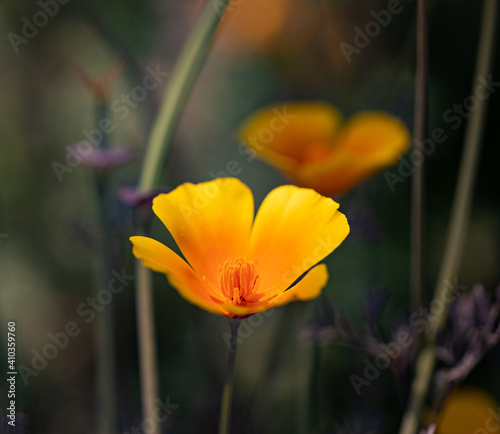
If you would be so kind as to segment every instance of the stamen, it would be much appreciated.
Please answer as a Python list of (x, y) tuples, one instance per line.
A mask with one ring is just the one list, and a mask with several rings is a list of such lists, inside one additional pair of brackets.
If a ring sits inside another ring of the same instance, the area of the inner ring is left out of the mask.
[(223, 265), (218, 267), (220, 291), (228, 303), (235, 304), (244, 304), (254, 302), (252, 295), (258, 288), (260, 280), (256, 272), (255, 265), (253, 262), (245, 262), (243, 258), (238, 257), (235, 259), (226, 260)]

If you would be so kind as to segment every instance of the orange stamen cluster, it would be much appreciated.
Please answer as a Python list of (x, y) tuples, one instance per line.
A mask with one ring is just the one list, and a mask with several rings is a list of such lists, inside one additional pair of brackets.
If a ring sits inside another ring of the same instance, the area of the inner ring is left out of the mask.
[(259, 285), (260, 280), (253, 262), (247, 263), (240, 256), (239, 258), (226, 260), (223, 265), (218, 266), (219, 280), (219, 286), (222, 294), (231, 305), (244, 304), (250, 301), (251, 295), (255, 293)]

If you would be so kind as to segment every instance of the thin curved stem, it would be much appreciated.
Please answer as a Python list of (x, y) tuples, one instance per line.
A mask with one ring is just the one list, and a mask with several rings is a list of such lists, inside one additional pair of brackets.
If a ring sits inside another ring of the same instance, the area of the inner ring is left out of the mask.
[[(444, 256), (434, 294), (434, 300), (445, 300), (449, 282), (453, 281), (457, 272), (469, 219), (470, 209), (478, 159), (481, 145), (487, 98), (479, 99), (477, 110), (471, 112), (466, 132), (464, 149), (454, 199)], [(443, 308), (438, 316), (434, 321), (430, 322), (426, 332), (426, 343), (417, 360), (415, 378), (412, 385), (409, 405), (406, 413), (403, 418), (399, 434), (415, 434), (418, 430), (425, 399), (429, 388), (436, 361), (436, 337), (445, 324), (449, 305), (443, 302)], [(481, 33), (478, 44), (478, 55), (476, 63), (475, 78), (473, 85), (473, 92), (477, 89), (490, 71), (491, 60), (493, 55), (496, 30), (497, 8), (497, 0), (484, 0), (483, 12), (481, 26)]]
[(152, 421), (152, 426), (149, 431), (150, 434), (160, 434), (160, 429), (158, 419), (155, 412), (157, 405), (156, 400), (158, 397), (158, 373), (156, 351), (156, 338), (154, 324), (154, 316), (152, 290), (152, 275), (150, 271), (142, 265), (141, 261), (137, 259), (136, 264), (137, 281), (136, 298), (137, 326), (138, 333), (139, 361), (141, 384), (142, 410), (144, 418)]
[(226, 381), (224, 385), (222, 397), (219, 424), (219, 434), (229, 434), (230, 430), (230, 423), (232, 399), (234, 384), (234, 370), (236, 357), (238, 330), (241, 323), (239, 319), (230, 318), (229, 321), (231, 332), (231, 336), (228, 361)]
[[(423, 156), (423, 143), (427, 136), (428, 79), (428, 9), (427, 0), (419, 0), (417, 6), (417, 63), (415, 94), (414, 143), (415, 152), (419, 152)], [(424, 217), (424, 163), (416, 165), (412, 181), (412, 204), (411, 237), (411, 306), (413, 311), (422, 305), (423, 283), (423, 239)]]
[[(97, 385), (98, 405), (100, 412), (97, 431), (100, 434), (118, 434), (118, 425), (115, 368), (115, 356), (114, 319), (113, 302), (102, 310), (97, 316), (95, 329), (97, 349), (96, 373), (97, 377)], [(100, 226), (102, 237), (101, 245), (98, 250), (97, 261), (98, 271), (95, 292), (96, 297), (101, 288), (107, 288), (110, 278), (110, 257), (111, 253), (110, 232), (106, 207), (105, 196), (107, 189), (107, 180), (99, 174), (96, 174), (96, 188), (98, 199), (98, 205), (100, 217)]]
[(144, 191), (150, 191), (158, 182), (161, 175), (161, 169), (164, 165), (170, 143), (172, 139), (184, 108), (206, 59), (216, 30), (224, 12), (230, 0), (216, 0), (207, 6), (203, 14), (189, 38), (173, 72), (168, 87), (166, 88), (159, 113), (154, 123), (147, 147), (138, 188)]

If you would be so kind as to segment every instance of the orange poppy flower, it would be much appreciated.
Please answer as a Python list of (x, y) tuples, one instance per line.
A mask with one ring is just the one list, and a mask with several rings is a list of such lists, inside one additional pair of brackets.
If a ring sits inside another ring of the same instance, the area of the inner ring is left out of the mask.
[(396, 163), (399, 157), (408, 150), (410, 142), (410, 134), (401, 120), (384, 112), (363, 112), (356, 115), (343, 124), (340, 111), (331, 104), (316, 102), (290, 103), (263, 108), (247, 120), (238, 134), (256, 154), (283, 172), (299, 185), (312, 188), (324, 195), (332, 195), (344, 192), (376, 173)]
[(136, 236), (130, 238), (134, 245), (133, 253), (148, 268), (166, 274), (168, 281), (187, 301), (213, 313), (230, 317), (243, 317), (297, 300), (308, 300), (317, 297), (328, 280), (326, 265), (315, 265), (332, 252), (347, 236), (349, 229), (346, 217), (338, 211), (339, 204), (311, 190), (290, 186), (281, 186), (270, 192), (263, 202), (255, 218), (253, 197), (249, 188), (235, 178), (220, 178), (215, 180), (195, 185), (187, 182), (167, 194), (161, 194), (153, 200), (153, 210), (172, 234), (185, 259), (179, 256), (166, 246), (151, 238)]
[(222, 18), (217, 44), (225, 49), (239, 53), (246, 53), (256, 51), (264, 51), (273, 47), (279, 39), (288, 14), (292, 10), (296, 2), (293, 0), (275, 0), (271, 2), (264, 0), (233, 0), (228, 5)]
[(440, 413), (438, 417), (436, 429), (436, 434), (464, 434), (493, 432), (500, 431), (500, 416), (498, 404), (492, 396), (483, 390), (471, 387), (467, 387), (451, 394)]

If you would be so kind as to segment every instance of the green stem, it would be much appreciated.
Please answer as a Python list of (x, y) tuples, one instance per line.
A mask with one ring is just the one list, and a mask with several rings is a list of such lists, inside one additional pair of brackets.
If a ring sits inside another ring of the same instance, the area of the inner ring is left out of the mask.
[(216, 30), (224, 12), (230, 0), (214, 0), (205, 10), (188, 40), (184, 49), (172, 74), (169, 85), (166, 89), (162, 104), (158, 115), (154, 123), (147, 147), (138, 188), (144, 191), (149, 191), (158, 183), (161, 175), (161, 169), (164, 164), (169, 146), (183, 110), (206, 59)]
[(104, 100), (96, 100), (96, 126), (101, 132), (102, 138), (99, 144), (99, 148), (106, 151), (109, 147), (109, 133), (104, 129), (99, 127), (101, 124), (102, 120), (108, 118), (108, 101)]
[[(427, 135), (428, 77), (428, 25), (427, 0), (419, 0), (417, 4), (417, 58), (415, 96), (414, 137), (414, 147), (423, 157), (423, 143)], [(412, 193), (411, 245), (411, 302), (413, 312), (422, 304), (423, 282), (423, 226), (424, 204), (424, 164), (416, 165), (413, 176)]]
[[(478, 108), (471, 113), (467, 126), (464, 151), (462, 157), (448, 232), (444, 256), (434, 294), (434, 300), (446, 300), (446, 293), (450, 282), (454, 280), (457, 272), (463, 246), (464, 237), (467, 229), (475, 177), (482, 138), (486, 106), (486, 99), (479, 99)], [(415, 377), (412, 386), (408, 409), (403, 418), (399, 434), (415, 434), (418, 430), (425, 399), (428, 391), (436, 361), (436, 337), (445, 324), (449, 305), (443, 302), (443, 308), (437, 318), (429, 323), (426, 333), (426, 345), (420, 353), (417, 361)], [(476, 63), (475, 78), (472, 88), (474, 92), (477, 87), (482, 85), (480, 79), (484, 79), (490, 71), (491, 60), (493, 55), (496, 30), (495, 22), (498, 14), (496, 0), (484, 0), (481, 28), (481, 33), (478, 43), (478, 55)]]
[(319, 343), (313, 342), (311, 345), (311, 363), (309, 401), (309, 433), (315, 433), (319, 431), (321, 412), (320, 409), (320, 377), (321, 355), (321, 348)]
[(97, 319), (96, 329), (98, 353), (97, 360), (97, 374), (100, 415), (98, 432), (101, 434), (114, 434), (118, 432), (117, 421), (117, 408), (116, 403), (114, 359), (113, 313), (111, 306), (107, 306)]
[(293, 336), (290, 332), (296, 319), (296, 311), (297, 307), (292, 304), (285, 309), (277, 309), (273, 310), (273, 315), (278, 315), (277, 324), (273, 328), (274, 334), (266, 362), (263, 375), (259, 377), (253, 398), (253, 402), (251, 406), (250, 413), (249, 422), (246, 433), (249, 434), (263, 429), (262, 426), (267, 421), (270, 416), (274, 397), (270, 390), (270, 386), (279, 376), (283, 359), (287, 357), (287, 349)]
[(143, 266), (141, 261), (137, 259), (136, 264), (137, 281), (136, 296), (137, 326), (138, 332), (139, 361), (141, 386), (142, 407), (143, 417), (152, 421), (152, 425), (149, 431), (152, 434), (160, 434), (158, 419), (155, 413), (157, 405), (156, 400), (158, 397), (158, 374), (156, 354), (156, 340), (154, 324), (154, 318), (152, 298), (152, 274)]
[[(96, 367), (98, 406), (100, 411), (98, 429), (98, 434), (118, 434), (118, 420), (115, 371), (115, 348), (113, 303), (109, 303), (97, 316), (95, 331), (96, 335), (97, 353)], [(103, 288), (107, 288), (109, 283), (112, 252), (111, 245), (111, 231), (106, 203), (109, 181), (109, 173), (96, 171), (94, 177), (101, 236), (101, 242), (97, 256), (97, 276), (95, 295)], [(97, 99), (95, 103), (95, 121), (97, 128), (107, 116), (108, 104), (106, 100)], [(104, 150), (108, 149), (108, 135), (103, 132), (103, 137), (98, 147)]]
[[(113, 321), (114, 315), (112, 302), (97, 314), (96, 324), (97, 360), (97, 389), (100, 412), (98, 434), (118, 434), (115, 371), (115, 345)], [(103, 288), (107, 288), (110, 278), (110, 257), (111, 253), (110, 232), (108, 224), (108, 219), (105, 201), (107, 181), (105, 177), (97, 173), (96, 185), (98, 201), (102, 239), (98, 256), (98, 278), (95, 290), (96, 294)]]
[(219, 424), (219, 429), (218, 434), (229, 434), (230, 428), (231, 407), (234, 384), (234, 370), (236, 357), (238, 330), (241, 323), (239, 319), (230, 318), (229, 321), (231, 332), (231, 337), (227, 370), (226, 381), (224, 385), (222, 397)]
[[(459, 172), (459, 177), (456, 189), (444, 257), (435, 291), (436, 299), (443, 299), (447, 289), (447, 284), (455, 278), (461, 256), (465, 235), (467, 230), (475, 178), (482, 140), (487, 103), (487, 99), (479, 99), (478, 108), (472, 112), (468, 121), (464, 142), (464, 151)], [(491, 62), (494, 51), (497, 13), (498, 13), (497, 0), (484, 0), (483, 13), (481, 27), (481, 34), (478, 45), (478, 55), (476, 63), (475, 78), (471, 93), (473, 95), (478, 86), (483, 85), (480, 79), (485, 79), (491, 70)], [(428, 336), (432, 341), (443, 326), (447, 315), (447, 309), (440, 313), (438, 321), (429, 330)]]

